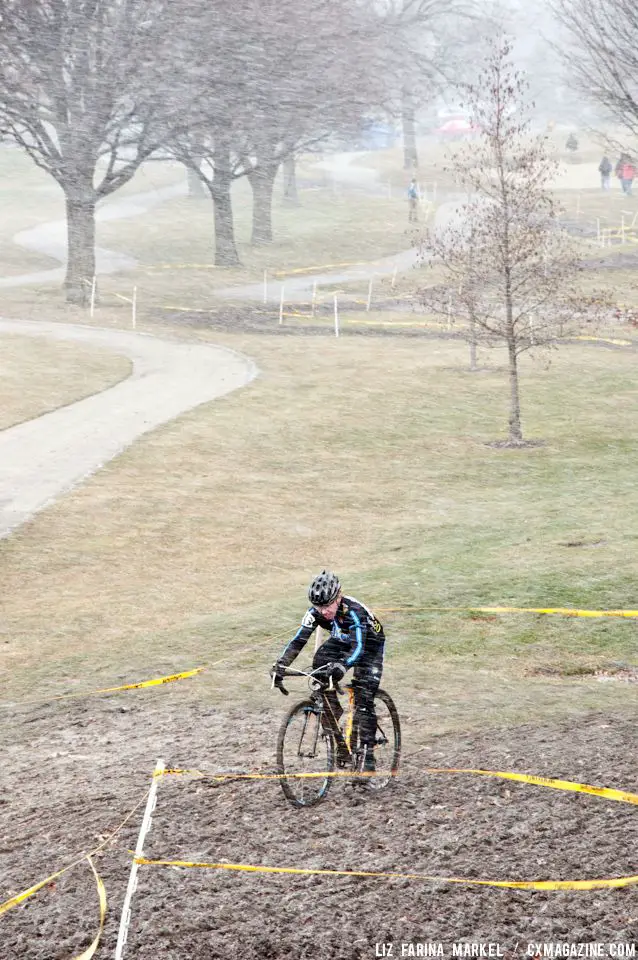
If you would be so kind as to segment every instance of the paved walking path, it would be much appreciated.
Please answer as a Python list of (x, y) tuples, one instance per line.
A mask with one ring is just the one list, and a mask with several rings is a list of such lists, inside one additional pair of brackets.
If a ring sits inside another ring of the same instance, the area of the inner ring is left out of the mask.
[(161, 339), (137, 333), (47, 322), (0, 320), (0, 333), (16, 334), (89, 343), (131, 358), (135, 369), (130, 377), (105, 391), (0, 432), (0, 537), (4, 537), (35, 513), (92, 474), (144, 434), (201, 404), (221, 396), (250, 382), (259, 371), (251, 360), (227, 349), (205, 344)]

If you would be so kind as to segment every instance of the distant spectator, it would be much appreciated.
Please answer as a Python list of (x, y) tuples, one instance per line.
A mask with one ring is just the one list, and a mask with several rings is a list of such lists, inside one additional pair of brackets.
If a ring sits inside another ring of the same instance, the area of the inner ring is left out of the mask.
[(409, 210), (409, 214), (408, 218), (409, 222), (418, 222), (419, 191), (416, 179), (413, 177), (407, 191)]
[(633, 181), (636, 175), (636, 168), (631, 159), (627, 155), (621, 169), (621, 182), (623, 191), (626, 195), (631, 196), (632, 192)]
[(620, 181), (622, 178), (622, 168), (627, 158), (627, 154), (621, 153), (619, 158), (614, 168), (614, 174)]
[(604, 155), (598, 167), (601, 177), (601, 188), (606, 191), (610, 189), (610, 182), (612, 167), (611, 163), (608, 157)]
[(571, 133), (568, 138), (566, 142), (566, 148), (574, 154), (578, 149), (579, 144), (577, 139), (573, 133)]

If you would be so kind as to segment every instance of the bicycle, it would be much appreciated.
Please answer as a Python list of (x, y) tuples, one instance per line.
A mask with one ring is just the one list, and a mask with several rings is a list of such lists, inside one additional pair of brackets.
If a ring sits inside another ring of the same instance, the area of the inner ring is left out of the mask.
[[(325, 666), (309, 672), (286, 667), (283, 677), (308, 677), (310, 696), (292, 706), (281, 725), (277, 740), (277, 769), (284, 795), (296, 807), (309, 807), (321, 802), (326, 796), (335, 777), (335, 766), (342, 768), (343, 774), (358, 778), (372, 791), (383, 790), (398, 773), (401, 745), (401, 730), (398, 712), (389, 694), (379, 688), (375, 693), (374, 702), (377, 719), (374, 750), (376, 769), (374, 773), (362, 773), (367, 746), (360, 743), (357, 727), (354, 692), (356, 681), (346, 685), (344, 691), (327, 676)], [(342, 697), (347, 691), (348, 703), (339, 721), (333, 711), (328, 694), (333, 691)], [(272, 685), (288, 696), (282, 678), (273, 678)]]

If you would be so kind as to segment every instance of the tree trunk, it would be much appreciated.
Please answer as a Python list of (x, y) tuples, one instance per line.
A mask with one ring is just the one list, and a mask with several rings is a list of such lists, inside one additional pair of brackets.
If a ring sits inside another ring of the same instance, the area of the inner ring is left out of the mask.
[(215, 151), (214, 164), (214, 175), (210, 189), (213, 201), (214, 209), (215, 241), (215, 265), (232, 267), (241, 265), (235, 244), (233, 215), (231, 195), (232, 177), (229, 150), (221, 146)]
[(258, 245), (271, 243), (273, 239), (272, 224), (272, 210), (274, 183), (277, 171), (277, 165), (264, 165), (256, 168), (249, 176), (253, 198), (252, 229), (251, 244)]
[(508, 337), (508, 349), (510, 392), (509, 435), (510, 442), (521, 442), (523, 439), (521, 423), (518, 371), (517, 363), (516, 342), (513, 330), (510, 330), (510, 334)]
[(284, 203), (295, 206), (299, 205), (299, 200), (297, 188), (296, 173), (296, 163), (294, 154), (292, 154), (284, 160), (283, 165), (284, 191), (283, 195)]
[(413, 99), (409, 90), (404, 87), (402, 101), (402, 122), (403, 138), (404, 160), (404, 169), (409, 170), (414, 170), (418, 168), (418, 155), (416, 142), (415, 123), (415, 115)]
[(91, 285), (96, 271), (95, 260), (95, 214), (96, 198), (92, 184), (86, 184), (84, 190), (79, 192), (75, 184), (73, 192), (66, 194), (67, 246), (67, 266), (64, 284), (67, 302), (86, 307), (90, 303)]

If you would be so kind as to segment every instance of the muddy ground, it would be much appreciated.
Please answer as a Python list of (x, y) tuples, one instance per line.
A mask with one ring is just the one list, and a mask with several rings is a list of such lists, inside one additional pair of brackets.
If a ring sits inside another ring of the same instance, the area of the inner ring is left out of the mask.
[[(404, 772), (386, 793), (376, 796), (337, 782), (324, 804), (304, 812), (288, 805), (277, 782), (213, 782), (175, 777), (163, 779), (145, 855), (156, 858), (428, 873), (438, 876), (513, 879), (612, 877), (636, 873), (637, 808), (596, 798), (471, 776), (423, 774), (424, 766), (468, 766), (536, 773), (638, 791), (634, 724), (597, 713), (578, 722), (442, 736), (428, 742), (425, 719), (411, 717), (404, 725)], [(499, 942), (505, 951), (537, 940), (633, 942), (638, 926), (638, 888), (587, 892), (523, 892), (417, 881), (264, 875), (142, 866), (126, 957), (162, 958), (373, 958), (377, 942), (400, 942), (443, 941), (449, 956), (451, 943), (459, 940)], [(274, 699), (271, 711), (261, 715), (209, 708), (185, 696), (176, 688), (26, 708), (8, 718), (0, 812), (0, 900), (22, 890), (99, 842), (143, 796), (157, 757), (174, 766), (217, 770), (229, 767), (272, 770), (275, 735), (286, 704)], [(23, 960), (66, 960), (88, 946), (97, 928), (98, 908), (94, 880), (84, 863), (0, 919), (0, 957)], [(108, 892), (109, 914), (98, 958), (113, 955), (130, 859), (141, 820), (141, 807), (110, 848), (95, 859)]]

